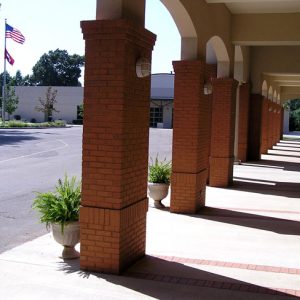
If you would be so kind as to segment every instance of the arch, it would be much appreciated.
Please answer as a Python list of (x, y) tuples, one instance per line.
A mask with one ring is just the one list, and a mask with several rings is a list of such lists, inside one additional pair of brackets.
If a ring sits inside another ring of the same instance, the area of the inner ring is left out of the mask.
[(272, 86), (270, 86), (268, 92), (268, 98), (269, 100), (273, 101), (273, 90)]
[(166, 7), (173, 18), (176, 25), (181, 36), (181, 60), (193, 60), (198, 58), (198, 39), (196, 30), (192, 20), (190, 16), (180, 0), (160, 0), (162, 4)]
[(273, 102), (277, 103), (277, 91), (275, 90), (273, 94)]
[(268, 88), (266, 80), (264, 80), (262, 86), (262, 95), (267, 98), (268, 98)]
[(277, 104), (281, 104), (281, 100), (280, 95), (278, 92), (277, 99)]
[(229, 77), (230, 73), (230, 61), (227, 49), (226, 48), (225, 44), (221, 38), (217, 36), (212, 36), (209, 40), (206, 45), (206, 63), (211, 64), (217, 64), (217, 77), (220, 78), (225, 77)]

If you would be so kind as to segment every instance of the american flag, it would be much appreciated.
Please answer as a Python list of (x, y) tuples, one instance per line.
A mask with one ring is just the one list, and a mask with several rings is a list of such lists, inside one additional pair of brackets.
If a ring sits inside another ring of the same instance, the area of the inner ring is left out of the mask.
[(20, 31), (7, 24), (6, 25), (6, 32), (5, 37), (7, 38), (11, 38), (16, 42), (22, 44), (25, 42), (25, 38)]
[(12, 65), (13, 65), (15, 61), (14, 60), (11, 55), (10, 55), (6, 49), (5, 50), (5, 59)]

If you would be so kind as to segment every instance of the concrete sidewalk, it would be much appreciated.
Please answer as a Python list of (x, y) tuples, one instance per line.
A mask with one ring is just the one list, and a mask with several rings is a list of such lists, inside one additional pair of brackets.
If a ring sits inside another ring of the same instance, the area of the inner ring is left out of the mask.
[(49, 234), (15, 248), (0, 255), (0, 299), (56, 299), (192, 299), (283, 299), (300, 298), (300, 142), (285, 141), (273, 148), (268, 155), (263, 155), (261, 162), (247, 163), (235, 166), (234, 175), (234, 186), (228, 189), (207, 188), (207, 207), (197, 215), (184, 215), (170, 214), (168, 210), (169, 199), (164, 200), (167, 207), (163, 210), (154, 209), (151, 200), (147, 222), (147, 256), (132, 267), (121, 276), (108, 275), (83, 272), (79, 269), (79, 260), (63, 261), (58, 258), (62, 247), (55, 243)]

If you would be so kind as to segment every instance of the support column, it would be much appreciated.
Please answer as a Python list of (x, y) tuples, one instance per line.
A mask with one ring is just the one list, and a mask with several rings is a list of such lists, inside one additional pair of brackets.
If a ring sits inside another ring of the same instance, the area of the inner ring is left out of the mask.
[(281, 105), (281, 109), (280, 112), (281, 110), (280, 118), (281, 116), (281, 121), (280, 134), (280, 138), (282, 141), (284, 132), (285, 121), (284, 118), (285, 110)]
[(239, 112), (238, 133), (238, 159), (244, 162), (247, 160), (248, 138), (249, 113), (249, 91), (250, 93), (249, 83), (245, 83), (241, 85), (240, 84), (239, 90), (240, 88), (239, 107)]
[(249, 130), (249, 136), (248, 134), (249, 139), (248, 156), (248, 160), (260, 160), (261, 138), (262, 121), (263, 101), (264, 97), (262, 95), (258, 94), (251, 94), (250, 97), (250, 104), (249, 125), (250, 123)]
[(268, 104), (268, 99), (265, 97), (263, 97), (262, 101), (262, 105), (261, 124), (261, 137), (260, 154), (264, 154), (267, 153), (268, 149), (268, 109), (269, 109)]
[(213, 86), (212, 121), (211, 140), (210, 174), (210, 178), (209, 182), (210, 186), (219, 187), (226, 187), (232, 183), (234, 156), (235, 115), (236, 107), (236, 91), (237, 83), (235, 80), (228, 78), (215, 78), (212, 80)]
[(174, 107), (173, 140), (171, 196), (171, 204), (170, 211), (176, 213), (196, 213), (198, 209), (205, 205), (205, 198), (207, 174), (207, 158), (209, 133), (208, 126), (208, 120), (209, 106), (207, 102), (208, 98), (204, 94), (204, 85), (205, 63), (198, 61), (178, 61), (173, 63), (175, 74)]
[(118, 273), (144, 255), (145, 251), (146, 213), (148, 208), (147, 189), (149, 113), (150, 77), (138, 78), (136, 74), (136, 62), (141, 56), (151, 62), (152, 49), (155, 41), (155, 36), (145, 29), (125, 20), (99, 20), (82, 22), (82, 28), (86, 45), (86, 52), (84, 102), (85, 114), (83, 132), (82, 193), (82, 206), (80, 210), (80, 230), (81, 246), (80, 267), (85, 270), (112, 273)]
[(273, 146), (273, 119), (274, 115), (273, 110), (274, 110), (272, 101), (268, 100), (268, 149), (271, 149)]
[(277, 140), (277, 126), (278, 120), (277, 116), (278, 118), (277, 109), (277, 104), (275, 103), (273, 103), (273, 129), (272, 136), (273, 134), (272, 141), (272, 148), (275, 144), (276, 146)]

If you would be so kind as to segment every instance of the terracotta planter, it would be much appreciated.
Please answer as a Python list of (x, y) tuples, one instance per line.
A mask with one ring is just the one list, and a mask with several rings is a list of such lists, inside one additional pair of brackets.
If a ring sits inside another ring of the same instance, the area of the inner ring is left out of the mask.
[(161, 208), (165, 207), (161, 202), (163, 199), (167, 197), (169, 188), (169, 184), (159, 183), (154, 183), (148, 182), (148, 190), (150, 198), (152, 198), (154, 201), (154, 206), (157, 208)]
[(52, 227), (52, 231), (54, 239), (60, 244), (64, 246), (64, 248), (62, 252), (62, 258), (65, 259), (72, 259), (77, 258), (79, 257), (79, 253), (75, 250), (75, 246), (80, 240), (80, 235), (79, 222), (72, 222), (65, 224), (63, 232), (62, 232), (60, 224), (56, 224), (52, 223), (51, 225)]

